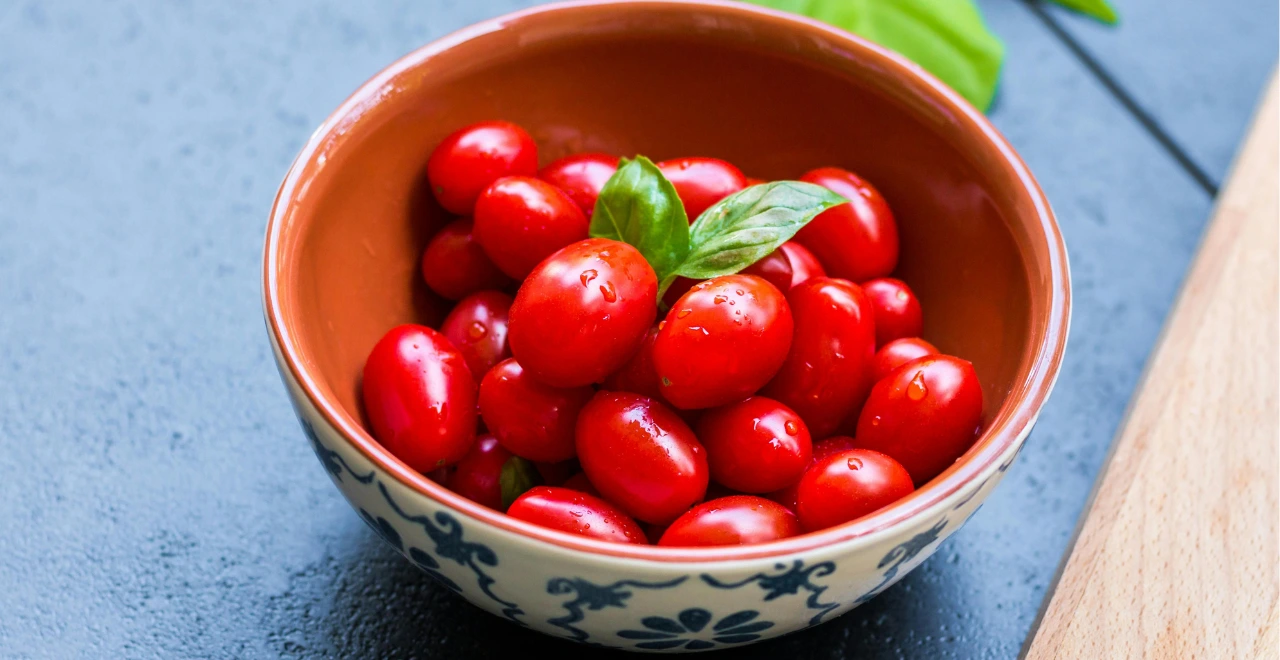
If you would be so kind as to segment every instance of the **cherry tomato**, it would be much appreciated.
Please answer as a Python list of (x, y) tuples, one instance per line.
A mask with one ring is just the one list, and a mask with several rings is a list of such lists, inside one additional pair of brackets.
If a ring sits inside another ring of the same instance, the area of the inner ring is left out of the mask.
[(931, 355), (914, 360), (900, 367), (874, 386), (858, 419), (856, 438), (859, 447), (876, 450), (893, 457), (907, 469), (917, 486), (922, 485), (945, 470), (971, 446), (981, 420), (982, 406), (982, 390), (972, 364), (962, 359), (944, 355)]
[(663, 297), (663, 301), (668, 308), (673, 307), (679, 299), (695, 285), (702, 281), (678, 276), (668, 288)]
[(532, 177), (505, 177), (492, 183), (480, 196), (475, 205), (474, 228), (475, 239), (497, 266), (506, 274), (517, 279), (525, 277), (545, 258), (563, 247), (588, 237), (588, 219), (569, 196), (551, 184)]
[[(816, 277), (824, 277), (825, 273), (815, 257), (805, 248), (793, 242), (787, 242), (761, 260), (742, 270), (742, 274), (755, 275), (767, 280), (776, 287), (785, 295), (793, 288)], [(694, 282), (688, 280), (690, 288)], [(669, 290), (675, 288), (674, 284)]]
[(495, 364), (511, 356), (507, 343), (508, 312), (513, 299), (505, 293), (490, 290), (475, 293), (460, 301), (445, 319), (441, 326), (441, 332), (449, 339), (462, 355), (474, 378), (480, 380)]
[(631, 393), (600, 391), (582, 410), (577, 420), (576, 441), (579, 459), (588, 478), (604, 497), (638, 520), (660, 524), (672, 521), (705, 495), (709, 479), (706, 452), (690, 428), (670, 409), (654, 399)]
[(621, 368), (609, 375), (603, 382), (603, 390), (632, 392), (653, 398), (661, 398), (659, 380), (653, 361), (653, 345), (658, 332), (658, 326), (653, 326), (646, 335), (640, 347)]
[(591, 387), (558, 388), (546, 385), (532, 378), (516, 359), (508, 359), (494, 367), (482, 380), (479, 391), (479, 403), (482, 416), (491, 431), (507, 450), (530, 461), (555, 462), (571, 459), (575, 455), (574, 438), (575, 421), (580, 411), (594, 393)]
[(743, 189), (748, 185), (746, 178), (739, 169), (731, 164), (719, 159), (695, 157), (663, 161), (656, 164), (663, 174), (673, 185), (684, 206), (690, 224), (708, 208), (724, 198)]
[(448, 487), (455, 492), (486, 507), (501, 511), (503, 507), (500, 479), (502, 468), (513, 455), (501, 446), (493, 435), (483, 435), (476, 438), (469, 451), (458, 463), (454, 472), (448, 482)]
[(658, 545), (691, 547), (757, 544), (787, 538), (802, 532), (795, 514), (773, 501), (750, 495), (738, 495), (711, 500), (696, 506), (672, 522), (660, 538)]
[(386, 449), (414, 470), (426, 473), (444, 465), (456, 463), (466, 454), (475, 437), (476, 384), (462, 356), (443, 334), (424, 326), (402, 325), (391, 329), (374, 347), (368, 357), (363, 371), (362, 386), (363, 403), (375, 437)]
[(918, 358), (940, 353), (933, 345), (920, 338), (908, 337), (891, 340), (878, 349), (873, 359), (873, 381), (878, 382), (887, 376), (899, 367)]
[(791, 311), (785, 298), (778, 289), (761, 278), (748, 275), (728, 275), (701, 282), (679, 299), (668, 315), (655, 341), (653, 352), (664, 398), (678, 408), (687, 409), (707, 408), (738, 401), (752, 394), (772, 378), (785, 359), (792, 340), (793, 326)]
[(593, 495), (565, 488), (546, 486), (538, 486), (529, 490), (514, 501), (507, 511), (508, 516), (559, 531), (619, 543), (647, 544), (646, 536), (637, 523), (613, 505)]
[(828, 167), (810, 171), (801, 177), (802, 181), (826, 187), (851, 201), (825, 211), (800, 230), (794, 240), (811, 250), (817, 257), (829, 275), (859, 282), (889, 274), (896, 267), (899, 250), (898, 232), (892, 212), (882, 195), (869, 183), (851, 172), (837, 168)]
[(620, 159), (616, 156), (599, 153), (583, 153), (562, 158), (550, 163), (539, 171), (538, 177), (554, 185), (566, 193), (589, 219), (593, 212), (596, 201), (603, 187), (616, 171)]
[(811, 462), (811, 441), (808, 429), (798, 414), (781, 403), (765, 397), (755, 396), (740, 402), (707, 411), (698, 422), (697, 435), (707, 451), (711, 478), (725, 487), (745, 493), (765, 493), (777, 490), (797, 481)]
[(877, 346), (881, 346), (895, 339), (919, 336), (923, 329), (922, 309), (918, 299), (905, 282), (894, 278), (876, 278), (862, 283), (863, 289), (871, 301), (874, 310)]
[(860, 518), (886, 506), (913, 492), (911, 476), (898, 462), (885, 454), (865, 449), (852, 449), (833, 454), (818, 462), (805, 473), (798, 486), (797, 515), (803, 528), (808, 531), (821, 530)]
[[(855, 442), (853, 438), (846, 436), (832, 436), (812, 444), (812, 459), (808, 466), (815, 464), (826, 457), (839, 452), (855, 448)], [(770, 499), (788, 508), (794, 512), (797, 505), (797, 494), (799, 482), (799, 477), (789, 485), (766, 495)]]
[(502, 121), (485, 121), (462, 128), (445, 138), (430, 156), (427, 167), (428, 179), (436, 199), (447, 210), (458, 215), (470, 215), (481, 192), (498, 178), (513, 175), (533, 176), (536, 172), (538, 159), (536, 146), (529, 134), (517, 125)]
[(875, 349), (874, 335), (875, 329), (870, 302), (857, 285), (842, 279), (818, 278), (792, 289), (789, 298), (796, 327), (789, 354), (774, 378), (761, 392), (791, 407), (804, 419), (814, 437), (824, 437), (830, 434), (862, 404), (871, 386), (871, 364)]
[(443, 227), (431, 240), (424, 251), (421, 267), (423, 277), (428, 286), (439, 295), (450, 300), (458, 300), (480, 290), (505, 288), (512, 282), (489, 258), (472, 236), (473, 224), (468, 220), (456, 220)]
[(562, 487), (593, 495), (599, 497), (598, 492), (583, 472), (579, 472), (566, 480), (561, 485)]
[(630, 245), (606, 239), (588, 239), (563, 248), (539, 265), (522, 284), (511, 309), (508, 340), (513, 353), (535, 378), (556, 387), (572, 387), (598, 382), (627, 362), (640, 346), (656, 317), (657, 278), (653, 270), (638, 251)]
[(556, 462), (535, 462), (534, 467), (539, 474), (544, 485), (561, 486), (573, 475), (580, 473), (580, 466), (576, 460), (568, 460)]

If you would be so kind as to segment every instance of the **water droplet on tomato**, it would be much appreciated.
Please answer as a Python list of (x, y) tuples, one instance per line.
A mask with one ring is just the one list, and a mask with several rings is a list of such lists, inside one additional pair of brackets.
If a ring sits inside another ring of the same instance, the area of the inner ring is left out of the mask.
[(753, 418), (753, 431), (758, 429), (759, 423), (760, 425), (760, 418)]
[(846, 462), (849, 469), (854, 470), (860, 470), (863, 466), (863, 462), (861, 459), (854, 457), (849, 457)]
[(686, 309), (682, 309), (677, 312), (676, 318), (681, 319), (686, 317), (693, 311), (687, 308)]
[(921, 371), (916, 373), (914, 377), (908, 385), (906, 389), (907, 397), (913, 401), (920, 401), (927, 395), (928, 391), (923, 378), (923, 372)]
[(896, 294), (896, 296), (899, 300), (904, 302), (908, 300), (908, 296), (906, 292), (900, 289)]
[(745, 295), (745, 291), (742, 289), (736, 289), (735, 291), (736, 295), (740, 296)]
[(877, 426), (879, 425), (881, 421), (881, 417), (879, 415), (875, 415), (871, 420), (870, 424), (873, 426)]
[(713, 304), (721, 304), (728, 301), (728, 297), (722, 294), (718, 294), (713, 299)]
[(784, 428), (787, 434), (792, 435), (797, 435), (799, 431), (799, 425), (793, 420), (789, 420), (784, 424)]
[(598, 274), (596, 270), (592, 269), (586, 269), (580, 275), (580, 281), (585, 288), (592, 280), (596, 278)]
[(665, 320), (663, 320), (658, 323), (658, 330), (661, 331), (665, 326)]
[(606, 283), (599, 286), (603, 299), (607, 302), (612, 303), (618, 299), (612, 282), (606, 281)]
[(474, 321), (468, 329), (468, 336), (474, 341), (482, 339), (487, 335), (488, 331), (484, 324), (479, 321)]

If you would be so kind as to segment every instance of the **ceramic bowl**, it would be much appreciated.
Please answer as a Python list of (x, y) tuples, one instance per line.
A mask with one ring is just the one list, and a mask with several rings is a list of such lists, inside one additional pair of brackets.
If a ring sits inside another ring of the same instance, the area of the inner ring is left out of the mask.
[[(669, 0), (652, 2), (597, 1), (546, 6), (473, 25), (413, 52), (367, 82), (316, 131), (283, 181), (268, 224), (264, 274), (265, 311), (275, 357), (302, 426), (329, 477), (369, 526), (422, 570), (484, 610), (544, 633), (591, 644), (641, 650), (694, 651), (748, 643), (822, 623), (872, 598), (917, 566), (970, 517), (1012, 464), (1051, 388), (1063, 354), (1068, 326), (1069, 280), (1065, 249), (1048, 204), (1025, 165), (985, 118), (946, 87), (903, 58), (827, 25), (738, 3)], [(944, 474), (892, 506), (843, 526), (778, 542), (744, 547), (683, 549), (615, 545), (531, 526), (465, 500), (405, 466), (370, 437), (359, 406), (359, 374), (368, 351), (386, 330), (404, 321), (436, 325), (448, 307), (420, 282), (419, 259), (428, 236), (447, 219), (432, 201), (424, 175), (427, 158), (440, 139), (462, 125), (489, 118), (509, 119), (531, 129), (544, 161), (585, 149), (660, 159), (688, 155), (724, 157), (757, 178), (793, 178), (813, 167), (835, 164), (861, 173), (884, 193), (898, 217), (902, 247), (898, 274), (912, 285), (927, 311), (925, 335), (943, 351), (971, 359), (985, 387), (984, 430), (974, 447)]]

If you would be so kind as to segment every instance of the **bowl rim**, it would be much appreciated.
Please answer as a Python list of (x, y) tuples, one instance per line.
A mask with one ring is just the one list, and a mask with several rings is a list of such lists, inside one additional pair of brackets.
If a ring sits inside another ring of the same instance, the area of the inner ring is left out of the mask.
[[(807, 17), (748, 4), (721, 0), (574, 0), (529, 8), (481, 21), (432, 41), (403, 56), (366, 81), (317, 128), (291, 164), (273, 202), (266, 230), (263, 265), (263, 298), (266, 323), (279, 359), (320, 416), (366, 459), (407, 488), (444, 507), (502, 531), (596, 557), (639, 560), (660, 563), (685, 562), (703, 564), (736, 560), (769, 559), (860, 541), (916, 519), (936, 509), (994, 467), (1001, 457), (1024, 441), (1058, 377), (1069, 332), (1071, 299), (1069, 266), (1064, 241), (1047, 198), (1024, 162), (986, 117), (953, 90), (906, 58), (849, 32)], [(398, 78), (448, 50), (489, 33), (552, 14), (609, 8), (636, 11), (674, 5), (750, 20), (787, 23), (790, 29), (841, 44), (858, 57), (888, 70), (921, 93), (946, 106), (955, 119), (990, 142), (1030, 199), (1047, 248), (1051, 294), (1043, 342), (1034, 348), (1029, 370), (1014, 384), (1010, 396), (1023, 392), (1021, 400), (1005, 403), (971, 449), (948, 470), (908, 496), (872, 514), (835, 527), (763, 544), (701, 548), (680, 548), (612, 543), (552, 530), (515, 519), (471, 501), (416, 472), (384, 449), (341, 405), (325, 396), (300, 356), (299, 344), (284, 321), (280, 283), (281, 237), (302, 182), (318, 168), (316, 157), (344, 142), (350, 127), (379, 100), (384, 91)]]

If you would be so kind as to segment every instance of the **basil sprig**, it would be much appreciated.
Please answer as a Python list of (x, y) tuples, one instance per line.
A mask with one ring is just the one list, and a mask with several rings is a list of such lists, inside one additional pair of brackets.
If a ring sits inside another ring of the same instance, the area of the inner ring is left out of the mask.
[(590, 236), (623, 241), (637, 248), (654, 269), (659, 281), (659, 300), (677, 276), (701, 279), (736, 273), (766, 256), (790, 239), (807, 223), (822, 212), (847, 200), (823, 187), (799, 181), (780, 181), (752, 186), (727, 197), (703, 212), (691, 226), (674, 187), (651, 161), (641, 155), (632, 160), (623, 160), (618, 170), (604, 186), (595, 206), (589, 230)]
[(503, 512), (520, 496), (535, 486), (541, 485), (542, 481), (541, 477), (533, 463), (521, 457), (513, 456), (504, 463), (499, 474), (499, 482)]

